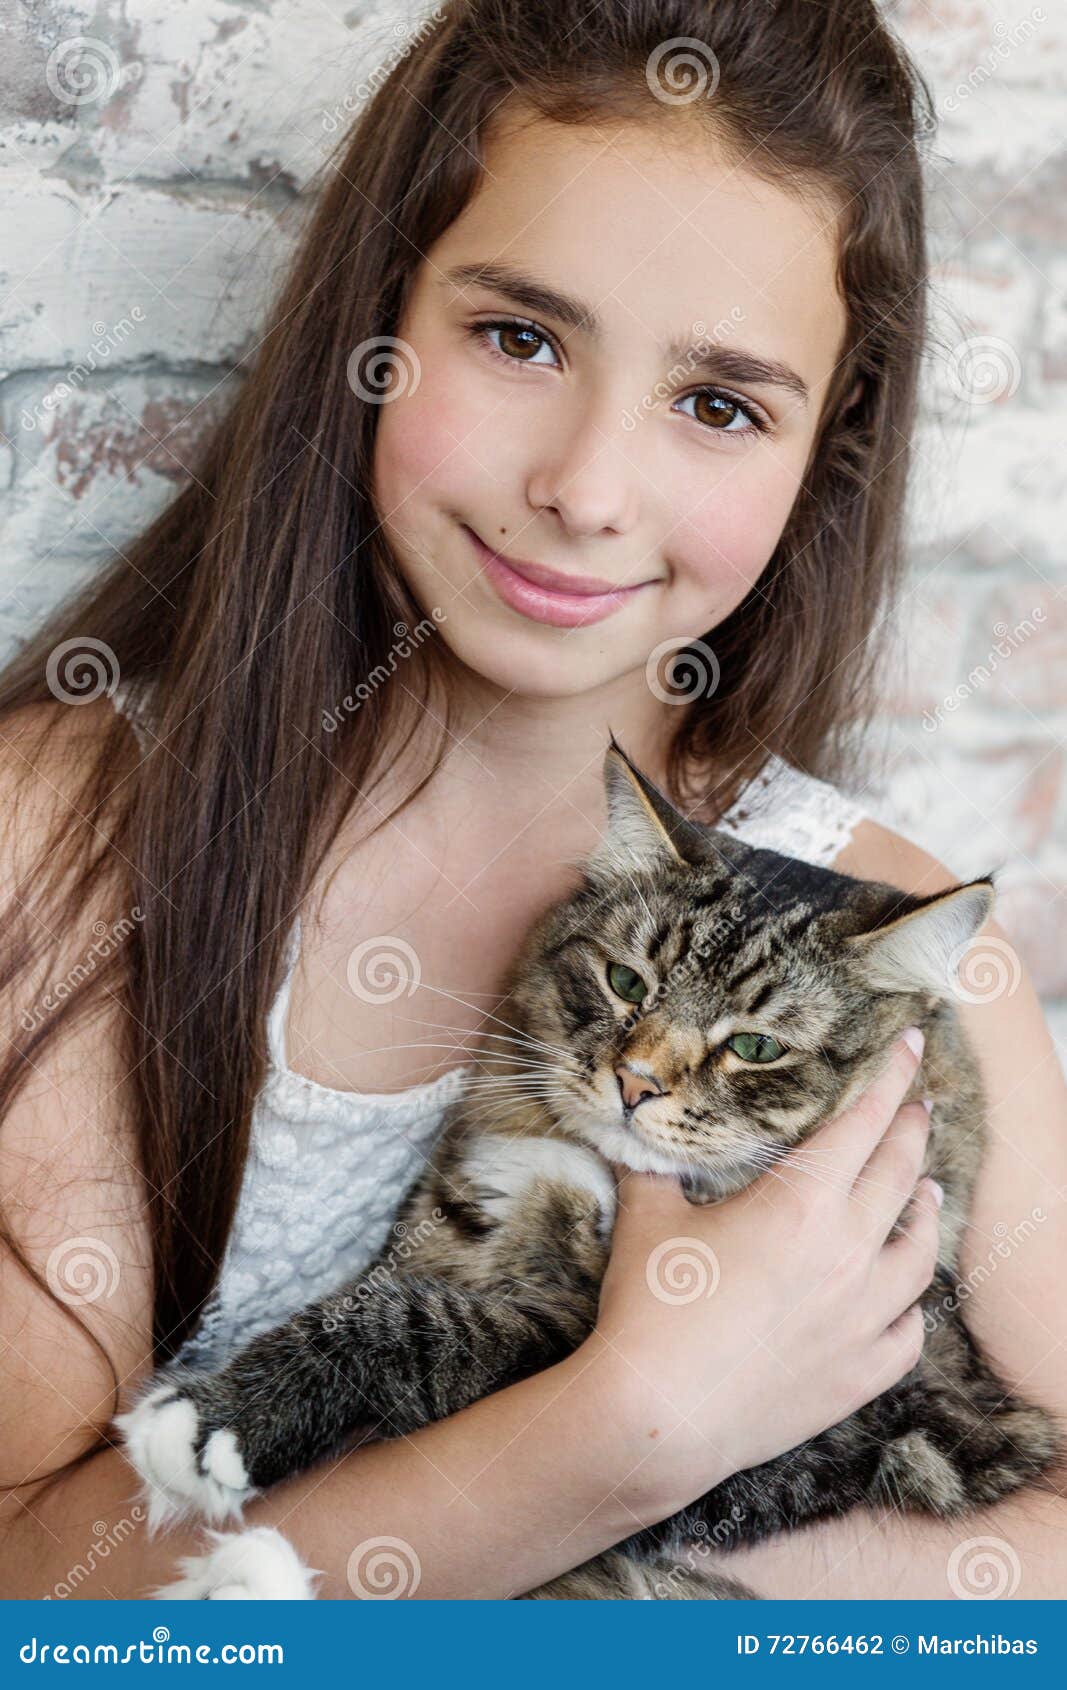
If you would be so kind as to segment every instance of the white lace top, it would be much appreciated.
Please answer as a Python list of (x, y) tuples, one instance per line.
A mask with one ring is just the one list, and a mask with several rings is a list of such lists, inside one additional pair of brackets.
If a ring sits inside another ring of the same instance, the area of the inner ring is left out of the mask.
[[(391, 1094), (330, 1089), (287, 1067), (286, 1026), (292, 978), (300, 953), (300, 918), (290, 932), (285, 977), (268, 1018), (269, 1072), (254, 1109), (251, 1143), (237, 1212), (218, 1281), (197, 1327), (179, 1352), (184, 1363), (215, 1365), (248, 1340), (367, 1266), (384, 1246), (398, 1208), (420, 1172), (441, 1125), (444, 1108), (459, 1094), (470, 1065), (457, 1066), (435, 1079)], [(717, 825), (747, 841), (826, 867), (844, 847), (865, 812), (836, 788), (775, 758), (745, 790)], [(154, 741), (142, 694), (122, 685), (111, 695), (115, 707), (128, 715), (146, 751)]]

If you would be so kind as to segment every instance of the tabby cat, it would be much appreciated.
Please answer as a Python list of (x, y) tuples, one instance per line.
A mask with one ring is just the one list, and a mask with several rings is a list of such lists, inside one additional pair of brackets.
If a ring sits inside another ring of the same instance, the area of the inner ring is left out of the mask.
[[(691, 1202), (714, 1201), (743, 1188), (865, 1089), (908, 1024), (924, 1029), (925, 1055), (908, 1096), (934, 1098), (926, 1169), (944, 1186), (938, 1272), (924, 1299), (927, 1335), (921, 1360), (899, 1384), (813, 1440), (724, 1482), (681, 1512), (531, 1593), (532, 1597), (702, 1598), (752, 1594), (699, 1564), (694, 1547), (731, 1547), (869, 1502), (950, 1517), (996, 1500), (1041, 1475), (1059, 1450), (1052, 1419), (1005, 1390), (986, 1365), (959, 1315), (953, 1276), (985, 1134), (981, 1077), (954, 1010), (955, 963), (993, 909), (990, 875), (923, 897), (805, 863), (685, 819), (612, 741), (604, 758), (609, 824), (575, 891), (534, 924), (513, 967), (503, 1008), (480, 1040), (472, 1077), (446, 1115), (431, 1161), (400, 1212), (406, 1245), (251, 1343), (215, 1374), (171, 1368), (118, 1424), (147, 1490), (151, 1523), (191, 1512), (216, 1522), (237, 1517), (250, 1496), (325, 1457), (369, 1438), (406, 1434), (567, 1356), (592, 1330), (611, 1236), (616, 1186), (607, 1161), (679, 1177)], [(312, 1595), (308, 1572), (278, 1533), (213, 1534), (213, 1552), (186, 1560), (185, 1577), (158, 1595)]]

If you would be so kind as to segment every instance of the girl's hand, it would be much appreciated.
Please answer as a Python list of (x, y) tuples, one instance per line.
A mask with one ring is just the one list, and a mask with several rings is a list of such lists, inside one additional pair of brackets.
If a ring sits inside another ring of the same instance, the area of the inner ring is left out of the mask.
[[(924, 1331), (917, 1300), (932, 1279), (937, 1257), (939, 1188), (927, 1178), (916, 1188), (929, 1134), (929, 1114), (920, 1102), (900, 1106), (920, 1060), (901, 1038), (886, 1069), (853, 1104), (741, 1193), (711, 1206), (691, 1206), (674, 1178), (617, 1169), (619, 1206), (596, 1327), (582, 1348), (598, 1370), (603, 1404), (621, 1426), (623, 1458), (632, 1453), (635, 1497), (653, 1495), (671, 1513), (731, 1474), (772, 1458), (836, 1423), (899, 1380), (921, 1355)], [(914, 1193), (905, 1231), (887, 1238)]]

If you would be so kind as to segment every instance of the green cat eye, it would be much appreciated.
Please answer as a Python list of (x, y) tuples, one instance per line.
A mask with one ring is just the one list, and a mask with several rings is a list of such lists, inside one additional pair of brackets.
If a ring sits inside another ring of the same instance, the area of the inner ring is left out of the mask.
[(770, 1035), (751, 1033), (738, 1033), (726, 1040), (726, 1045), (744, 1060), (749, 1062), (758, 1063), (773, 1061), (785, 1053), (785, 1048)]
[(607, 980), (613, 991), (621, 998), (628, 1002), (641, 1003), (647, 992), (646, 985), (637, 973), (625, 965), (617, 963), (610, 963), (607, 970)]

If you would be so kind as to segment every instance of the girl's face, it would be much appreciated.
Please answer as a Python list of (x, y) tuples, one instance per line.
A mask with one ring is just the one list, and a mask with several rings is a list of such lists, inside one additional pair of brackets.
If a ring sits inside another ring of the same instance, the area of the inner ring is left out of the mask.
[(706, 636), (744, 597), (769, 561), (797, 494), (846, 325), (835, 283), (836, 234), (829, 209), (776, 190), (717, 156), (707, 139), (669, 123), (659, 141), (632, 125), (596, 130), (507, 118), (491, 137), (482, 185), (471, 203), (425, 256), (398, 334), (405, 377), (381, 406), (375, 453), (375, 500), (387, 539), (424, 614), (437, 607), (440, 635), (465, 666), (485, 681), (518, 695), (556, 697), (587, 692), (645, 667), (651, 651)]

